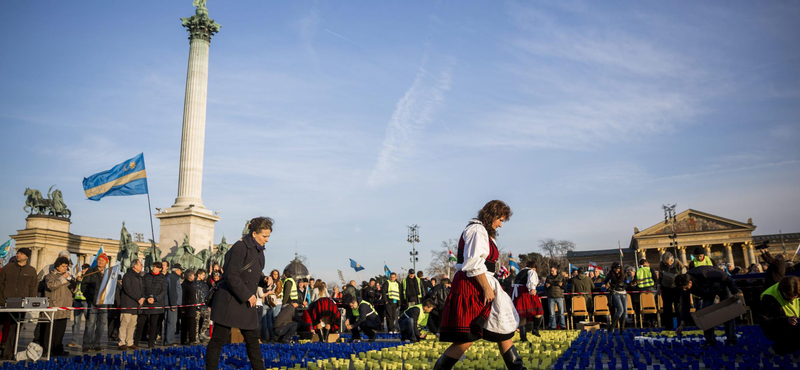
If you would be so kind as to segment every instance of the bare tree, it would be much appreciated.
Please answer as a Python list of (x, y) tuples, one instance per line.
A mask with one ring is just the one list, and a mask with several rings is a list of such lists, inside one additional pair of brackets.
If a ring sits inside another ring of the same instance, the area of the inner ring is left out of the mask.
[(543, 251), (546, 257), (548, 257), (550, 263), (555, 263), (558, 267), (563, 267), (567, 253), (575, 249), (575, 243), (568, 240), (557, 240), (550, 238), (539, 240), (539, 249)]
[(453, 271), (453, 267), (452, 262), (449, 261), (449, 251), (457, 252), (457, 243), (455, 239), (450, 239), (446, 241), (443, 241), (439, 249), (431, 250), (431, 261), (427, 271), (427, 276), (433, 277), (444, 276)]

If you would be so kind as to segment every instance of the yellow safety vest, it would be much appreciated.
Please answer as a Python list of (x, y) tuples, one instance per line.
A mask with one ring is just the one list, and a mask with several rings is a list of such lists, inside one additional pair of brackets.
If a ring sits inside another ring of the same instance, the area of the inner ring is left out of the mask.
[(362, 301), (356, 309), (351, 309), (351, 311), (354, 317), (359, 317), (360, 315), (359, 309), (361, 304), (366, 304), (370, 307), (372, 311), (371, 313), (366, 316), (368, 316), (372, 314), (377, 314), (373, 306), (373, 305), (366, 301)]
[(695, 267), (704, 266), (713, 266), (712, 263), (711, 258), (707, 257), (709, 256), (704, 256), (703, 262), (698, 259), (695, 259), (694, 261), (694, 265)]
[(397, 281), (393, 282), (391, 281), (387, 281), (388, 287), (388, 293), (387, 295), (388, 299), (398, 301), (400, 300), (400, 295), (399, 284)]
[(81, 289), (81, 282), (79, 282), (76, 289), (76, 293), (74, 295), (74, 299), (77, 300), (81, 300), (85, 301), (86, 299)]
[(408, 308), (404, 313), (405, 316), (410, 318), (410, 317), (407, 313), (410, 309), (414, 308), (418, 308), (420, 312), (418, 322), (417, 320), (417, 325), (423, 327), (427, 326), (428, 317), (429, 319), (429, 314), (424, 311), (423, 309), (423, 305), (422, 304), (418, 304)]
[(642, 267), (637, 270), (636, 274), (636, 278), (638, 282), (638, 288), (647, 288), (655, 286), (650, 267)]
[(761, 294), (760, 298), (763, 300), (764, 296), (768, 295), (774, 297), (781, 306), (788, 317), (800, 317), (800, 298), (796, 298), (790, 302), (786, 301), (781, 294), (778, 289), (778, 284), (774, 284), (774, 285), (767, 289)]
[[(288, 278), (284, 280), (284, 286), (287, 281), (292, 283), (292, 288), (290, 292), (289, 293), (289, 297), (291, 301), (298, 301), (299, 293), (297, 284), (292, 278)], [(285, 291), (284, 293), (283, 291), (284, 295), (285, 297)]]

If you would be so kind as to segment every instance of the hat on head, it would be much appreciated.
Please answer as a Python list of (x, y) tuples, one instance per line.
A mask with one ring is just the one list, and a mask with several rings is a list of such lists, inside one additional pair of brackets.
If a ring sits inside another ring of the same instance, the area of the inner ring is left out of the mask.
[(172, 266), (173, 271), (175, 269), (179, 269), (183, 270), (182, 266), (178, 263), (174, 263)]
[(408, 274), (415, 274), (415, 270), (413, 269), (409, 269), (408, 272)]
[(101, 254), (97, 257), (98, 261), (100, 259), (104, 259), (107, 263), (109, 260), (109, 256), (108, 258), (107, 254), (103, 253)]
[(694, 249), (694, 255), (705, 254), (705, 252), (702, 248), (698, 247)]
[(21, 248), (17, 250), (17, 253), (21, 253), (25, 255), (29, 258), (31, 257), (32, 253), (32, 252), (30, 248)]

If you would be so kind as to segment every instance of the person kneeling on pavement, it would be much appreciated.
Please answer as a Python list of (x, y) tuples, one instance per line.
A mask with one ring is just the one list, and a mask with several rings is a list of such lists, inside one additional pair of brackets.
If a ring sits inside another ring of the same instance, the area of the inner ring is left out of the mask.
[(765, 290), (761, 295), (761, 311), (763, 321), (760, 326), (765, 336), (774, 343), (769, 350), (771, 354), (783, 356), (788, 355), (800, 350), (800, 325), (798, 318), (800, 314), (800, 279), (796, 276), (786, 276), (777, 283)]
[(404, 341), (418, 342), (420, 340), (425, 338), (425, 335), (420, 333), (420, 327), (426, 327), (428, 323), (429, 314), (434, 308), (434, 302), (430, 299), (425, 299), (422, 304), (419, 304), (409, 307), (401, 316), (399, 323), (401, 338)]
[(352, 331), (353, 341), (360, 341), (362, 330), (368, 337), (370, 342), (374, 342), (377, 335), (375, 331), (381, 328), (381, 324), (380, 319), (375, 309), (369, 302), (365, 301), (358, 302), (354, 296), (347, 296), (343, 302), (351, 308), (347, 312), (346, 328)]
[[(698, 310), (708, 307), (714, 304), (717, 295), (721, 301), (730, 298), (732, 294), (738, 296), (743, 302), (743, 296), (730, 275), (714, 266), (700, 266), (689, 270), (686, 274), (678, 275), (675, 279), (675, 284), (681, 291), (681, 312), (682, 320), (675, 333), (680, 335), (684, 328), (685, 324), (690, 318), (690, 304), (691, 294), (700, 297), (701, 303)], [(731, 319), (725, 323), (726, 345), (736, 345), (737, 341), (735, 327), (735, 320)], [(705, 341), (702, 348), (716, 345), (716, 339), (713, 328), (704, 331)]]
[(275, 319), (274, 324), (274, 331), (278, 342), (283, 343), (289, 343), (297, 331), (299, 323), (297, 322), (296, 315), (296, 309), (298, 306), (298, 301), (293, 301), (289, 304), (284, 304), (281, 310)]

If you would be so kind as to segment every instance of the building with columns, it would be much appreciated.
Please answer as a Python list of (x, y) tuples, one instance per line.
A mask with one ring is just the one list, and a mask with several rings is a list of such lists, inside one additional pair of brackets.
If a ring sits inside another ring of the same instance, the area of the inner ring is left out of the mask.
[[(685, 264), (692, 260), (690, 255), (698, 248), (718, 263), (730, 263), (745, 268), (759, 261), (760, 252), (755, 247), (763, 241), (769, 241), (771, 253), (790, 252), (790, 259), (800, 242), (800, 233), (792, 233), (780, 235), (753, 235), (756, 227), (751, 219), (742, 222), (691, 209), (687, 210), (677, 215), (674, 223), (660, 222), (642, 231), (634, 227), (634, 234), (631, 239), (630, 248), (637, 251), (637, 259), (646, 258), (654, 267), (659, 263), (661, 255), (669, 251)], [(671, 246), (673, 227), (677, 242), (677, 248)]]

